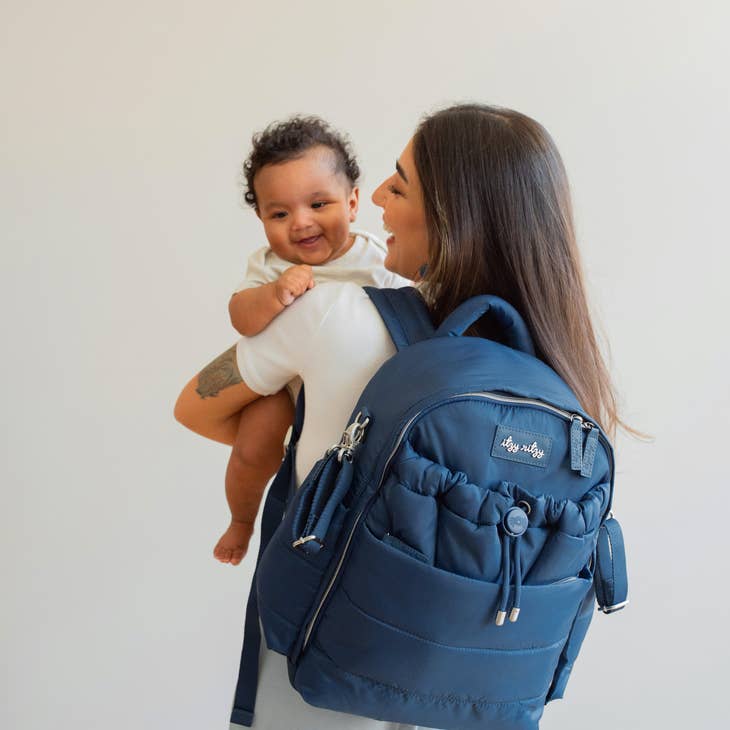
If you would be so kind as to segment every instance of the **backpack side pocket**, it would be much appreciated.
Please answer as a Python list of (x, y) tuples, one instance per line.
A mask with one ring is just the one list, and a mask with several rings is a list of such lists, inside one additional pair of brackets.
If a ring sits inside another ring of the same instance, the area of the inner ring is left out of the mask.
[(311, 476), (293, 497), (290, 507), (261, 557), (256, 574), (256, 585), (259, 613), (267, 646), (278, 653), (288, 655), (297, 641), (302, 626), (321, 587), (323, 577), (331, 562), (348, 510), (342, 503), (344, 493), (349, 489), (353, 466), (345, 460), (341, 465), (335, 455), (329, 455), (318, 464)]
[(575, 661), (577, 657), (591, 621), (593, 613), (594, 593), (592, 585), (587, 592), (580, 606), (569, 635), (559, 659), (551, 686), (546, 697), (546, 702), (562, 698)]

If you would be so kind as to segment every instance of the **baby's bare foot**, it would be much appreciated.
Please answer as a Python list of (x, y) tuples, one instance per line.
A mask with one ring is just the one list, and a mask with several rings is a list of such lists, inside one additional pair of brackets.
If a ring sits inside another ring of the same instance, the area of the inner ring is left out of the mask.
[(214, 548), (214, 557), (223, 563), (229, 563), (232, 565), (238, 565), (242, 560), (246, 554), (248, 546), (253, 530), (253, 523), (232, 521), (231, 523)]

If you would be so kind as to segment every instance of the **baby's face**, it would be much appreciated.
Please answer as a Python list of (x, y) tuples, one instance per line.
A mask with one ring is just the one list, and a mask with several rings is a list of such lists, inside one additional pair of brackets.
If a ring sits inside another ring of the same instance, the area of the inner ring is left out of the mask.
[(295, 264), (321, 265), (338, 257), (347, 251), (351, 243), (349, 231), (350, 223), (355, 220), (358, 206), (358, 188), (351, 188), (346, 177), (335, 171), (334, 153), (326, 147), (315, 147), (305, 152), (301, 157), (278, 164), (261, 167), (254, 180), (257, 203), (257, 213), (263, 224), (268, 242), (274, 252), (282, 258)]

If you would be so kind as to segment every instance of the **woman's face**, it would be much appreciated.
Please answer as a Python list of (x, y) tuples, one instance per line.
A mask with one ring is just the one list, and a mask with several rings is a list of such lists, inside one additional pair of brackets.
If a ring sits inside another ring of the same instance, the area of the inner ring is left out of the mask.
[(387, 240), (388, 251), (384, 264), (388, 270), (415, 281), (421, 278), (419, 271), (429, 261), (428, 248), (428, 237), (422, 191), (419, 179), (417, 175), (413, 153), (413, 140), (410, 140), (396, 163), (396, 171), (379, 186), (372, 195), (373, 203), (383, 209), (383, 218), (384, 228), (391, 234)]

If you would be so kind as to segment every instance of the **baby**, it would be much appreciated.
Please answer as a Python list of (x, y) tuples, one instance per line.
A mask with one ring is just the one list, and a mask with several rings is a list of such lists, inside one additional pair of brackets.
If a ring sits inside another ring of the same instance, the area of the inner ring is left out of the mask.
[[(253, 138), (253, 148), (244, 166), (247, 190), (244, 198), (262, 222), (269, 245), (251, 254), (246, 277), (230, 300), (229, 311), (233, 327), (248, 338), (262, 331), (274, 318), (320, 281), (350, 281), (362, 286), (397, 287), (411, 283), (383, 268), (386, 251), (384, 245), (369, 233), (349, 230), (357, 215), (359, 168), (346, 140), (317, 117), (296, 117), (271, 125)], [(258, 399), (241, 411), (237, 434), (226, 472), (226, 493), (232, 520), (214, 548), (214, 556), (223, 563), (239, 564), (246, 553), (265, 486), (281, 464), (285, 434), (293, 420), (293, 404), (302, 382), (294, 382), (278, 394)], [(216, 386), (200, 377), (196, 391), (205, 409), (205, 399), (217, 396)]]

